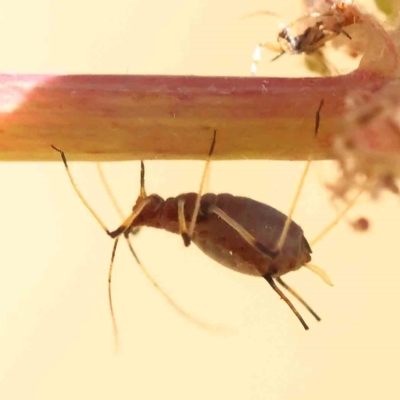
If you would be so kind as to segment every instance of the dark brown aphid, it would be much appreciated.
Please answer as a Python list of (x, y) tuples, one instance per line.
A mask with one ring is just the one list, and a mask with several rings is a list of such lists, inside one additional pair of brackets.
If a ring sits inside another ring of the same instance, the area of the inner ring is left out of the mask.
[[(188, 246), (193, 242), (206, 254), (223, 265), (236, 271), (251, 275), (262, 276), (293, 311), (305, 329), (309, 328), (293, 305), (276, 284), (275, 281), (285, 288), (305, 306), (317, 320), (321, 319), (296, 292), (283, 282), (281, 276), (304, 266), (317, 273), (330, 285), (329, 279), (321, 269), (310, 264), (311, 256), (311, 249), (300, 226), (292, 221), (291, 217), (311, 160), (307, 164), (292, 207), (288, 216), (267, 205), (245, 197), (240, 197), (229, 194), (202, 194), (205, 180), (216, 141), (216, 130), (213, 139), (204, 171), (199, 193), (188, 193), (164, 200), (158, 194), (147, 195), (145, 188), (145, 170), (143, 160), (141, 164), (141, 186), (140, 193), (129, 217), (114, 231), (110, 231), (86, 201), (74, 181), (64, 153), (53, 146), (60, 153), (70, 180), (77, 194), (108, 235), (115, 240), (109, 272), (109, 294), (112, 314), (111, 281), (113, 262), (119, 238), (136, 231), (138, 227), (147, 226), (163, 229), (181, 235), (185, 245)], [(317, 114), (316, 126), (318, 127), (322, 102)], [(113, 315), (114, 328), (116, 322)]]

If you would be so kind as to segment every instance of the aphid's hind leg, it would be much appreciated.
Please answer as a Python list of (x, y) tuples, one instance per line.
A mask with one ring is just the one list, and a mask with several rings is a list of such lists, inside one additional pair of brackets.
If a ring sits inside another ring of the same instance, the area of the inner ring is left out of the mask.
[(275, 279), (279, 284), (295, 297), (314, 317), (317, 321), (321, 321), (321, 319), (315, 312), (299, 294), (295, 291), (288, 285), (279, 277)]
[[(271, 259), (275, 258), (279, 253), (268, 249), (254, 238), (251, 234), (221, 209), (214, 205), (210, 205), (207, 210), (208, 213), (214, 213), (217, 215), (229, 225), (238, 233), (251, 245), (258, 250)], [(287, 304), (297, 317), (300, 321), (305, 329), (309, 329), (307, 325), (299, 313), (294, 306), (290, 301), (276, 285), (273, 279), (270, 275), (262, 275), (262, 273), (259, 269), (259, 272), (268, 282), (271, 286), (278, 294)]]
[(296, 309), (294, 306), (281, 290), (279, 288), (276, 284), (273, 279), (270, 275), (265, 275), (263, 276), (274, 290), (286, 303), (297, 317), (305, 329), (308, 330), (309, 328), (300, 314)]
[[(293, 215), (305, 181), (312, 160), (312, 156), (310, 155), (306, 163), (304, 170), (297, 188), (296, 193), (294, 198), (286, 220), (279, 239), (277, 242), (276, 247), (277, 250), (280, 251), (284, 244), (291, 224)], [(320, 115), (324, 102), (324, 98), (320, 102), (318, 109), (315, 116), (315, 121), (314, 136), (317, 136), (319, 128), (320, 122)]]
[(207, 210), (207, 213), (213, 213), (217, 215), (229, 225), (245, 240), (253, 247), (267, 256), (271, 259), (273, 259), (280, 253), (276, 251), (272, 251), (267, 248), (261, 243), (259, 242), (244, 228), (232, 218), (220, 208), (214, 205), (210, 205)]

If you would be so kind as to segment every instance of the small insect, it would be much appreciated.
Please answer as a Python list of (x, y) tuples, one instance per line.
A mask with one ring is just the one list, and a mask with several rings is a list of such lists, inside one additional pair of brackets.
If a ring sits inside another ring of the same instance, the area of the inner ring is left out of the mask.
[[(350, 40), (353, 38), (349, 35), (344, 28), (362, 21), (360, 14), (350, 1), (334, 1), (326, 0), (321, 12), (317, 11), (309, 12), (289, 24), (283, 24), (282, 28), (278, 34), (277, 40), (277, 44), (266, 42), (260, 43), (256, 48), (253, 54), (253, 60), (250, 72), (254, 75), (257, 71), (257, 65), (261, 60), (261, 49), (264, 48), (280, 53), (271, 60), (273, 61), (285, 54), (302, 54), (309, 55), (316, 54), (319, 64), (323, 63), (328, 64), (321, 51), (325, 44), (342, 34)], [(292, 30), (297, 24), (301, 33), (293, 35)], [(262, 11), (254, 14), (261, 14), (274, 15), (267, 11)]]
[[(85, 199), (77, 186), (71, 173), (64, 152), (52, 146), (60, 154), (70, 180), (76, 193), (107, 234), (115, 240), (111, 258), (108, 286), (111, 313), (116, 337), (117, 333), (112, 303), (111, 286), (113, 263), (119, 238), (128, 235), (139, 227), (146, 226), (163, 229), (181, 236), (186, 247), (193, 242), (207, 255), (224, 266), (245, 274), (263, 277), (277, 294), (285, 301), (301, 323), (304, 328), (309, 328), (295, 307), (277, 285), (277, 282), (292, 295), (319, 321), (321, 319), (304, 300), (280, 278), (287, 273), (305, 267), (316, 273), (328, 284), (332, 285), (324, 270), (310, 263), (312, 250), (304, 235), (301, 227), (292, 221), (292, 215), (311, 162), (311, 156), (308, 160), (288, 216), (270, 206), (245, 197), (234, 196), (230, 194), (203, 194), (205, 182), (216, 143), (217, 132), (215, 130), (198, 193), (185, 193), (173, 198), (164, 199), (156, 194), (147, 195), (145, 187), (145, 164), (141, 160), (140, 193), (131, 213), (116, 230), (110, 231)], [(317, 240), (340, 220), (342, 213), (319, 235)], [(316, 132), (318, 128), (322, 101), (316, 115)]]

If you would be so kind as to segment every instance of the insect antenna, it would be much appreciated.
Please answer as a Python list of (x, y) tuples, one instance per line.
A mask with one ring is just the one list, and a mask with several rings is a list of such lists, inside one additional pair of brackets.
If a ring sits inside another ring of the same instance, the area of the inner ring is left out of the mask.
[[(175, 302), (161, 286), (157, 282), (150, 273), (143, 265), (134, 249), (131, 241), (129, 237), (132, 233), (132, 230), (125, 230), (124, 236), (130, 251), (142, 272), (148, 280), (153, 286), (175, 310), (179, 314), (190, 322), (204, 329), (209, 330), (211, 329), (220, 331), (220, 328), (198, 319), (192, 316)], [(100, 163), (97, 163), (97, 167), (99, 175), (104, 187), (119, 215), (123, 221), (125, 218), (120, 205), (113, 193), (106, 177)], [(143, 160), (141, 163), (141, 195), (146, 197), (144, 187), (145, 187), (144, 182), (145, 170)], [(109, 295), (110, 304), (112, 304), (112, 299)], [(114, 333), (118, 336), (118, 331)], [(137, 234), (135, 230), (133, 234)], [(116, 324), (114, 320), (114, 327)], [(110, 294), (111, 292), (111, 286), (110, 288)]]
[(114, 337), (115, 351), (117, 351), (119, 343), (118, 341), (119, 337), (114, 312), (112, 299), (111, 286), (113, 268), (113, 264), (118, 244), (119, 236), (129, 229), (135, 219), (150, 201), (151, 200), (145, 198), (136, 206), (134, 208), (132, 212), (116, 230), (112, 231), (109, 230), (99, 216), (89, 204), (76, 184), (74, 179), (70, 171), (65, 154), (63, 151), (52, 145), (51, 147), (60, 154), (70, 181), (74, 190), (84, 205), (90, 212), (107, 234), (109, 236), (115, 240), (109, 269), (108, 280), (108, 291), (110, 311), (113, 325)]

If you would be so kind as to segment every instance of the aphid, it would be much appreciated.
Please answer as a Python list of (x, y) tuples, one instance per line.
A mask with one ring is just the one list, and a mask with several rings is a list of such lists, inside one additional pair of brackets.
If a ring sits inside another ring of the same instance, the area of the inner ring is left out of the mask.
[[(319, 59), (319, 63), (328, 64), (321, 52), (322, 47), (328, 42), (342, 34), (351, 40), (351, 36), (345, 30), (346, 27), (362, 21), (360, 14), (356, 8), (348, 1), (332, 1), (326, 0), (321, 12), (315, 11), (310, 12), (297, 19), (288, 25), (284, 24), (277, 37), (277, 45), (266, 42), (260, 43), (256, 48), (253, 54), (253, 62), (251, 68), (251, 72), (254, 76), (257, 70), (257, 65), (261, 59), (261, 49), (265, 48), (280, 53), (271, 60), (273, 61), (285, 54), (302, 54), (311, 55), (315, 53)], [(298, 24), (300, 34), (292, 33), (292, 29)], [(271, 15), (271, 13), (262, 11), (255, 14), (263, 13)]]
[[(311, 259), (311, 248), (304, 235), (301, 227), (292, 221), (292, 215), (312, 159), (308, 160), (288, 216), (270, 206), (245, 197), (234, 196), (230, 194), (203, 194), (204, 187), (211, 159), (216, 143), (216, 130), (214, 134), (202, 178), (199, 193), (187, 193), (165, 200), (156, 194), (147, 195), (145, 187), (145, 168), (142, 160), (141, 164), (140, 193), (133, 208), (132, 212), (116, 230), (110, 231), (86, 201), (75, 183), (68, 166), (65, 153), (53, 146), (60, 153), (69, 178), (77, 194), (107, 234), (115, 239), (109, 271), (109, 298), (115, 333), (117, 334), (111, 295), (111, 283), (113, 264), (119, 238), (127, 235), (138, 227), (145, 226), (163, 229), (181, 236), (186, 247), (193, 242), (207, 255), (226, 267), (249, 275), (262, 276), (291, 309), (305, 329), (309, 328), (292, 303), (275, 283), (277, 282), (303, 304), (316, 319), (321, 319), (302, 298), (282, 280), (281, 276), (289, 272), (305, 267), (316, 273), (327, 283), (331, 285), (330, 280), (322, 269), (309, 263)], [(316, 130), (317, 132), (322, 101), (316, 116)], [(338, 222), (343, 214), (335, 219), (330, 227)], [(326, 233), (326, 228), (319, 237)]]

